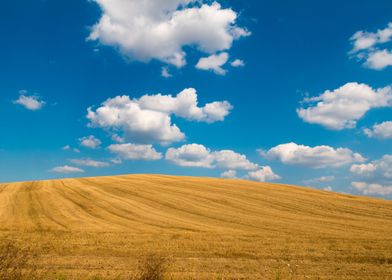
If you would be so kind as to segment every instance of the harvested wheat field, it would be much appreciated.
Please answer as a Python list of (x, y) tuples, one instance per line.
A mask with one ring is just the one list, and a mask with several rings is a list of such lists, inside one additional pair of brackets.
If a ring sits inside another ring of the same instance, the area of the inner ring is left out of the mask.
[[(4, 184), (0, 185), (0, 238), (3, 251), (0, 255), (0, 269), (11, 270), (17, 265), (21, 274), (39, 275), (38, 279), (134, 279), (143, 267), (141, 263), (146, 257), (163, 259), (164, 279), (385, 279), (392, 279), (392, 202), (283, 185), (239, 180), (153, 175), (129, 175), (123, 176), (104, 177)], [(19, 263), (13, 255), (23, 254)], [(7, 263), (6, 257), (13, 259)]]

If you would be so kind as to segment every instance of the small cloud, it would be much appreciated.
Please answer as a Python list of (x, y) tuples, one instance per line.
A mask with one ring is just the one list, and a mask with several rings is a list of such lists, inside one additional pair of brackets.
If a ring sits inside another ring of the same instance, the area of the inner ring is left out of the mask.
[(81, 166), (95, 167), (96, 168), (105, 167), (109, 166), (109, 163), (101, 161), (92, 160), (92, 159), (87, 158), (85, 159), (71, 159), (70, 161), (75, 164)]
[(234, 67), (244, 67), (245, 65), (244, 61), (239, 59), (235, 59), (235, 60), (231, 62), (231, 66)]
[(79, 168), (66, 165), (62, 166), (55, 167), (49, 171), (53, 172), (66, 174), (75, 173), (83, 173), (84, 171), (84, 170)]
[(68, 145), (66, 145), (61, 148), (61, 149), (65, 151), (67, 151), (71, 149), (72, 148)]
[(335, 176), (323, 176), (316, 178), (303, 181), (305, 182), (303, 183), (308, 184), (310, 185), (319, 183), (323, 183), (330, 182), (335, 180)]
[(346, 165), (359, 162), (363, 162), (366, 160), (358, 153), (356, 153), (347, 148), (335, 148), (325, 145), (312, 147), (298, 144), (291, 142), (292, 143), (281, 144), (272, 148), (265, 154), (268, 159), (275, 159), (280, 161), (284, 164), (305, 166), (316, 169), (325, 168), (337, 168)]
[(118, 143), (122, 143), (126, 140), (125, 139), (117, 134), (113, 134), (111, 138), (112, 140)]
[(387, 121), (382, 123), (373, 125), (374, 126), (370, 129), (366, 128), (365, 130), (364, 128), (364, 132), (368, 137), (372, 138), (383, 139), (392, 139), (392, 121)]
[(20, 97), (12, 103), (16, 104), (20, 105), (29, 110), (34, 111), (40, 110), (45, 104), (46, 103), (37, 96), (32, 95), (30, 96), (27, 95), (27, 91), (23, 90), (22, 90), (18, 92), (20, 93)]
[(252, 171), (248, 172), (247, 178), (251, 180), (262, 182), (276, 180), (281, 179), (281, 177), (273, 172), (270, 166), (262, 166), (261, 168), (255, 171)]
[(332, 187), (330, 186), (325, 187), (323, 190), (326, 191), (331, 191), (329, 192), (333, 191)]
[(216, 74), (221, 75), (225, 75), (228, 71), (222, 68), (226, 63), (228, 61), (229, 57), (228, 53), (224, 52), (221, 53), (215, 56), (215, 54), (208, 57), (201, 58), (198, 62), (195, 67), (198, 69), (203, 70), (212, 71)]
[(230, 178), (232, 179), (237, 178), (237, 172), (234, 170), (229, 170), (227, 171), (226, 171), (222, 173), (221, 172), (221, 177), (224, 178)]
[(111, 152), (116, 154), (123, 159), (128, 160), (158, 160), (162, 158), (162, 154), (156, 151), (152, 146), (153, 145), (140, 145), (128, 143), (126, 144), (114, 144), (109, 146), (108, 148)]
[(92, 135), (85, 137), (83, 137), (79, 139), (80, 145), (91, 149), (96, 149), (100, 146), (102, 142), (99, 139)]
[(173, 76), (172, 75), (169, 71), (168, 67), (162, 67), (161, 74), (161, 76), (165, 78), (169, 78)]

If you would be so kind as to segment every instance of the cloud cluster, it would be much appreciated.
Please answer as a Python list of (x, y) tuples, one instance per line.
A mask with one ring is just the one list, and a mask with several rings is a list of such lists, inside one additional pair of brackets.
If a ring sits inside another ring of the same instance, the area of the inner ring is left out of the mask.
[(232, 178), (236, 177), (236, 170), (248, 171), (247, 178), (258, 181), (273, 180), (281, 178), (273, 172), (269, 166), (260, 166), (248, 160), (246, 156), (235, 152), (231, 150), (212, 151), (204, 146), (199, 144), (188, 144), (177, 148), (170, 148), (167, 150), (165, 158), (177, 165), (187, 167), (189, 167), (220, 168), (218, 169), (229, 170), (222, 173), (222, 176), (228, 178)]
[(235, 170), (229, 170), (222, 172), (220, 176), (223, 178), (233, 179), (237, 178), (237, 171)]
[(102, 142), (99, 139), (92, 135), (84, 137), (80, 138), (79, 137), (79, 142), (81, 146), (92, 149), (98, 149)]
[(375, 32), (359, 31), (354, 34), (350, 39), (353, 46), (353, 48), (350, 54), (353, 55), (363, 61), (364, 61), (364, 66), (373, 69), (377, 70), (381, 70), (389, 66), (392, 66), (392, 51), (387, 49), (380, 48), (380, 46), (391, 41), (392, 39), (392, 22), (390, 22), (385, 29), (381, 29)]
[(207, 70), (212, 71), (216, 74), (221, 75), (225, 75), (227, 72), (227, 70), (223, 69), (222, 66), (225, 65), (229, 58), (229, 57), (228, 53), (224, 52), (222, 52), (222, 53), (201, 58), (198, 62), (195, 67), (198, 69), (203, 70)]
[(41, 100), (38, 96), (32, 95), (27, 95), (27, 91), (23, 90), (19, 91), (20, 95), (18, 99), (14, 101), (14, 104), (16, 104), (20, 105), (29, 110), (34, 111), (40, 110), (45, 104), (45, 101)]
[(193, 167), (218, 168), (222, 169), (235, 170), (254, 170), (258, 168), (258, 165), (251, 162), (246, 158), (246, 156), (235, 152), (231, 150), (211, 151), (204, 146), (199, 144), (188, 144), (182, 146), (178, 148), (169, 148), (166, 153), (166, 159), (180, 166)]
[(83, 173), (84, 171), (85, 170), (76, 167), (65, 165), (63, 166), (59, 166), (55, 167), (49, 171), (53, 172), (66, 174), (75, 173)]
[(248, 172), (247, 178), (248, 178), (255, 181), (262, 182), (276, 180), (280, 179), (281, 177), (273, 172), (270, 166), (264, 166), (259, 169), (255, 171), (252, 171)]
[(307, 107), (297, 109), (298, 116), (306, 122), (311, 123), (318, 124), (330, 129), (337, 130), (352, 128), (356, 126), (357, 121), (363, 117), (370, 109), (384, 107), (392, 106), (392, 87), (386, 87), (378, 89), (374, 89), (367, 85), (352, 82), (332, 91), (328, 90), (319, 96), (305, 99), (304, 103), (311, 104)]
[(136, 0), (114, 0), (110, 1), (104, 0), (95, 0), (102, 10), (102, 15), (98, 23), (93, 26), (89, 39), (96, 40), (105, 45), (113, 46), (129, 59), (147, 62), (154, 59), (182, 68), (186, 63), (186, 54), (184, 50), (185, 46), (193, 46), (204, 53), (213, 54), (220, 51), (229, 50), (232, 45), (233, 41), (250, 34), (247, 30), (236, 25), (237, 13), (229, 8), (224, 8), (216, 1), (209, 4), (202, 0), (176, 0), (162, 1), (146, 0), (142, 1)]
[(360, 176), (377, 178), (379, 180), (385, 179), (386, 180), (391, 180), (391, 184), (392, 182), (392, 155), (384, 155), (381, 159), (370, 162), (372, 163), (362, 164), (355, 164), (351, 166), (350, 170), (352, 173)]
[(385, 122), (378, 124), (373, 125), (373, 127), (369, 129), (369, 128), (364, 129), (364, 132), (368, 137), (382, 139), (392, 139), (392, 121), (385, 121)]
[(72, 162), (74, 164), (81, 166), (93, 167), (98, 168), (105, 167), (109, 166), (109, 163), (101, 161), (94, 160), (92, 159), (87, 158), (83, 159), (71, 159), (70, 162)]
[(351, 183), (355, 189), (361, 193), (366, 195), (370, 194), (383, 195), (387, 195), (392, 194), (392, 155), (384, 155), (381, 159), (373, 161), (369, 163), (365, 164), (353, 164), (350, 169), (351, 173), (362, 180)]
[(347, 148), (334, 148), (326, 145), (311, 147), (290, 142), (292, 143), (282, 144), (272, 148), (266, 152), (262, 152), (261, 155), (271, 159), (275, 159), (280, 161), (285, 164), (298, 165), (304, 166), (317, 169), (331, 167), (329, 168), (334, 168), (357, 162), (362, 162), (366, 160), (359, 154), (353, 152)]
[(330, 182), (335, 180), (335, 176), (322, 176), (320, 177), (307, 180), (304, 181), (305, 184), (309, 184), (310, 185), (322, 183)]
[[(229, 59), (229, 54), (226, 52), (222, 52), (218, 54), (214, 54), (207, 57), (201, 57), (195, 67), (200, 70), (211, 71), (218, 75), (227, 75), (225, 74), (229, 71), (228, 70), (223, 68), (227, 63)], [(235, 59), (234, 61), (230, 62), (230, 66), (234, 67), (236, 68), (245, 66), (245, 62), (239, 59)]]
[(162, 158), (162, 154), (156, 151), (152, 146), (153, 145), (140, 145), (128, 143), (126, 144), (114, 144), (109, 146), (108, 148), (111, 152), (116, 154), (117, 155), (122, 159), (129, 160), (158, 160)]
[(198, 106), (197, 94), (195, 89), (190, 88), (182, 91), (177, 96), (157, 94), (155, 95), (145, 95), (138, 99), (132, 99), (128, 96), (119, 96), (106, 100), (98, 109), (88, 108), (87, 118), (90, 120), (90, 126), (99, 127), (115, 131), (119, 131), (123, 133), (126, 140), (133, 143), (139, 143), (146, 144), (159, 143), (163, 145), (183, 140), (185, 137), (184, 133), (172, 122), (171, 116), (174, 115), (192, 121), (211, 123), (219, 121), (223, 121), (230, 112), (232, 105), (227, 101), (207, 103), (203, 108)]
[(392, 194), (392, 185), (383, 185), (375, 183), (357, 182), (352, 182), (352, 185), (356, 190), (365, 195), (379, 195), (383, 196)]

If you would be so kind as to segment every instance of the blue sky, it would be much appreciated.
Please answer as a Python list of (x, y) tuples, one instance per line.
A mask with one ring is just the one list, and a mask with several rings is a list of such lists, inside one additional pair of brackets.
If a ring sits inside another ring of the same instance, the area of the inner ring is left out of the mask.
[(19, 1), (1, 2), (0, 103), (0, 182), (131, 173), (163, 173), (167, 174), (245, 178), (253, 180), (303, 185), (342, 192), (392, 198), (392, 79), (392, 3), (388, 1), (317, 1), (208, 1), (170, 0), (157, 3), (153, 1), (111, 1), (110, 5), (102, 1)]

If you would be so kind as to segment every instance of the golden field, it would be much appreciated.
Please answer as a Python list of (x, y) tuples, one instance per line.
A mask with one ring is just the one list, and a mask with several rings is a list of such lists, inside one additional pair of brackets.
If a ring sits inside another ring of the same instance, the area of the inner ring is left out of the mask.
[[(140, 266), (140, 261), (149, 255), (165, 258), (165, 279), (392, 279), (392, 201), (353, 196), (292, 186), (239, 180), (155, 175), (127, 175), (119, 176), (0, 184), (0, 244), (10, 244), (28, 254), (20, 271), (40, 271), (42, 279), (131, 279)], [(2, 246), (3, 250), (0, 259), (8, 254), (7, 246)]]

